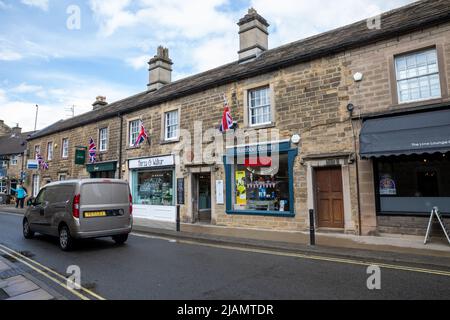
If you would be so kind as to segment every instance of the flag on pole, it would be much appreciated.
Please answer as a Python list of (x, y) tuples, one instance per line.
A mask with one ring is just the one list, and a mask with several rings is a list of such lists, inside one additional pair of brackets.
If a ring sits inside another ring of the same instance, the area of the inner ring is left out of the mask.
[(92, 137), (91, 137), (89, 141), (89, 154), (90, 162), (91, 164), (96, 162), (96, 151), (97, 151), (95, 143)]
[(40, 153), (37, 153), (36, 156), (36, 160), (38, 161), (38, 165), (40, 169), (47, 170), (49, 169), (49, 167), (48, 163), (43, 160), (43, 158)]
[(231, 115), (230, 109), (226, 98), (224, 95), (224, 109), (222, 117), (221, 125), (219, 130), (223, 133), (227, 132), (228, 130), (233, 128), (234, 126), (233, 119)]
[(148, 133), (147, 133), (143, 123), (141, 121), (140, 131), (138, 136), (135, 142), (134, 143), (134, 147), (136, 147), (138, 146), (146, 140), (148, 141)]

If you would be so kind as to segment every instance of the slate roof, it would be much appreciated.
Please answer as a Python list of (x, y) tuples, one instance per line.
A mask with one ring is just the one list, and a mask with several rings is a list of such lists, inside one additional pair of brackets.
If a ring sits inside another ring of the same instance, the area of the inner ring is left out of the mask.
[(13, 155), (20, 154), (24, 153), (27, 147), (27, 138), (35, 132), (30, 132), (28, 133), (23, 133), (16, 135), (11, 134), (0, 137), (0, 156), (9, 155)]
[(237, 61), (219, 67), (214, 69), (185, 78), (167, 85), (156, 91), (150, 92), (146, 91), (110, 104), (106, 106), (54, 124), (39, 131), (30, 138), (33, 139), (113, 117), (117, 115), (132, 112), (140, 109), (149, 107), (221, 85), (273, 71), (285, 67), (340, 52), (404, 34), (427, 27), (450, 21), (450, 0), (424, 0), (381, 14), (381, 29), (368, 29), (366, 20), (361, 21), (317, 35), (266, 51), (253, 61), (241, 64)]

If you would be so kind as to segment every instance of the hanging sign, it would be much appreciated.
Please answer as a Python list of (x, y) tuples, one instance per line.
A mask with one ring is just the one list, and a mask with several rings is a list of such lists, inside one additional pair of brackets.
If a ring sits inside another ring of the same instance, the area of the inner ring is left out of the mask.
[(75, 164), (78, 165), (85, 165), (86, 161), (86, 152), (87, 148), (85, 147), (81, 148), (77, 148), (75, 152)]

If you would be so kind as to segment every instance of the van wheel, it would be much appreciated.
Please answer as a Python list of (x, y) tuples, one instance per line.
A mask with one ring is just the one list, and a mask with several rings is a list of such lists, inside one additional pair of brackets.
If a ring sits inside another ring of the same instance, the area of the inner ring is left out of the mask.
[(59, 243), (61, 250), (66, 251), (70, 251), (73, 247), (73, 241), (74, 241), (71, 235), (70, 234), (69, 228), (66, 226), (64, 225), (60, 228), (59, 233)]
[(35, 233), (31, 230), (28, 220), (25, 218), (23, 221), (23, 235), (25, 239), (32, 239), (34, 237)]
[(112, 237), (112, 238), (115, 242), (115, 243), (120, 245), (125, 243), (126, 242), (128, 238), (128, 234), (123, 234), (121, 235), (117, 235)]

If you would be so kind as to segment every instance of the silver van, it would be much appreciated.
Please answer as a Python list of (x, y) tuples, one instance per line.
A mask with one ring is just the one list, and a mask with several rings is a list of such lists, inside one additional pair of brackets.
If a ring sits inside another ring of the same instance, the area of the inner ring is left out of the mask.
[(75, 239), (110, 237), (118, 244), (122, 244), (126, 242), (132, 229), (132, 199), (128, 183), (122, 180), (108, 179), (88, 179), (84, 180), (70, 180), (51, 183), (42, 188), (30, 207), (26, 211), (23, 221), (23, 234), (26, 239), (32, 238), (36, 232), (59, 237), (59, 243), (62, 250), (67, 251), (72, 248)]

